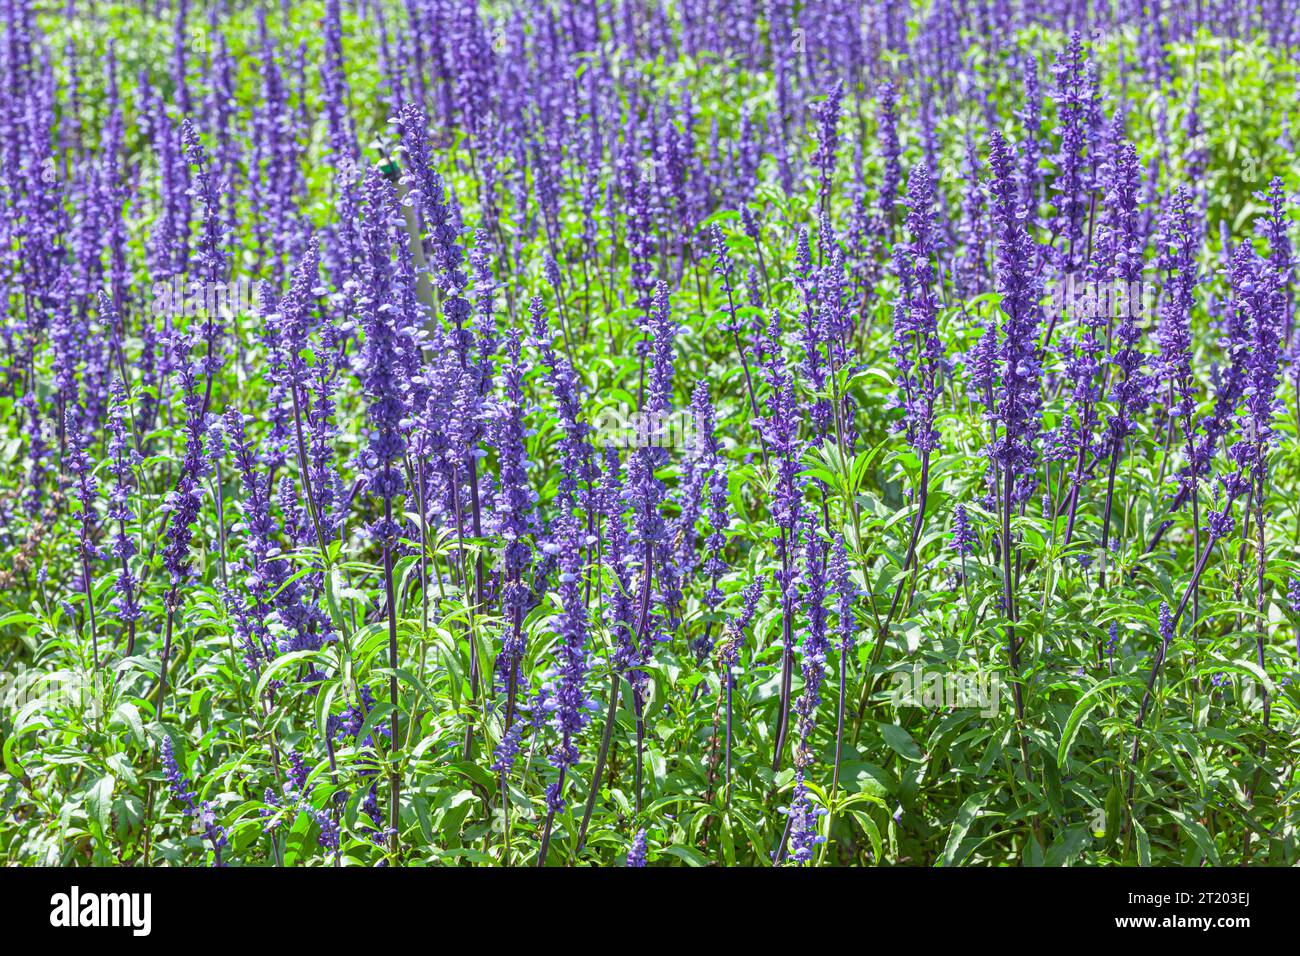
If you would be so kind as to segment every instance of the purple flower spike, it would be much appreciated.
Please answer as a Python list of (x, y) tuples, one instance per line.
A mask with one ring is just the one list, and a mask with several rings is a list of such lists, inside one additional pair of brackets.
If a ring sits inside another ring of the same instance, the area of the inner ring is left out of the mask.
[(635, 834), (627, 855), (626, 862), (626, 867), (646, 867), (646, 832), (642, 828)]
[(978, 536), (970, 523), (967, 510), (964, 504), (958, 504), (955, 510), (951, 546), (954, 553), (963, 557), (974, 553), (978, 544)]

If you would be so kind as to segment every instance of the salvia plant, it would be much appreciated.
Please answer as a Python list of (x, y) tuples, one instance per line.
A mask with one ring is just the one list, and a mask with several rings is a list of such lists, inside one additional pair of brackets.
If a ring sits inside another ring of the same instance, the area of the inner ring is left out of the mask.
[(1300, 327), (1297, 323), (1300, 7), (1250, 0), (1161, 5), (1086, 0), (763, 2), (329, 0), (289, 4), (0, 2), (0, 862), (24, 864), (278, 866), (1056, 865), (1300, 863)]

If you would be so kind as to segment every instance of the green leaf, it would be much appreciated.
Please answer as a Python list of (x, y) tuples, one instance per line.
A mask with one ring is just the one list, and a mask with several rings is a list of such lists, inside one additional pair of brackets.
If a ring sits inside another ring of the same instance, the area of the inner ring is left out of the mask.
[(1087, 825), (1079, 825), (1070, 828), (1052, 845), (1047, 854), (1047, 865), (1056, 867), (1067, 865), (1075, 860), (1092, 839)]
[[(1108, 845), (1112, 844), (1118, 836), (1124, 812), (1123, 798), (1118, 784), (1113, 784), (1108, 793), (1105, 808), (1105, 824), (1104, 839)], [(1141, 831), (1144, 838), (1146, 831)]]
[(260, 677), (256, 688), (255, 699), (260, 700), (270, 682), (275, 679), (276, 675), (294, 664), (317, 656), (319, 652), (314, 650), (301, 650), (282, 655), (269, 665)]
[(1151, 867), (1151, 853), (1149, 837), (1146, 830), (1139, 821), (1134, 820), (1134, 827), (1139, 860), (1139, 865), (1143, 867)]
[(128, 728), (133, 737), (140, 743), (144, 743), (146, 739), (143, 722), (138, 709), (134, 704), (128, 701), (123, 701), (115, 710), (111, 724), (119, 724)]
[(943, 856), (943, 866), (948, 867), (955, 866), (959, 862), (957, 855), (973, 823), (978, 816), (990, 794), (986, 792), (977, 792), (970, 795), (959, 809), (950, 830)]
[(707, 866), (709, 861), (698, 852), (693, 849), (688, 847), (675, 845), (664, 848), (663, 852), (676, 857), (684, 861), (688, 866), (695, 867), (702, 867)]
[(1081, 726), (1083, 719), (1102, 701), (1098, 694), (1106, 688), (1128, 683), (1130, 679), (1122, 677), (1110, 677), (1096, 684), (1083, 694), (1077, 702), (1068, 718), (1057, 749), (1057, 767), (1065, 767), (1069, 750)]
[(868, 812), (855, 809), (850, 812), (863, 828), (871, 842), (875, 861), (877, 865), (883, 863), (883, 847), (881, 835), (876, 824)]
[(111, 819), (112, 796), (116, 783), (116, 778), (110, 774), (106, 774), (97, 781), (91, 788), (87, 796), (87, 808), (92, 826), (98, 836), (103, 836), (109, 832)]
[(888, 724), (880, 723), (878, 726), (881, 734), (887, 745), (904, 759), (914, 762), (923, 762), (926, 758), (925, 754), (906, 730), (895, 724)]
[(1179, 826), (1195, 843), (1212, 865), (1216, 866), (1220, 865), (1217, 850), (1209, 833), (1201, 823), (1182, 811), (1171, 809), (1166, 810)]

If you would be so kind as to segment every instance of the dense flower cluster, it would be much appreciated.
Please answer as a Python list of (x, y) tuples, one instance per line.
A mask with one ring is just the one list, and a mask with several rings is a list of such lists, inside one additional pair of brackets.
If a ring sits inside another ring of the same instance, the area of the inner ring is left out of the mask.
[[(703, 1), (559, 0), (548, 5), (324, 0), (306, 20), (288, 8), (206, 2), (122, 5), (108, 18), (80, 3), (0, 3), (0, 411), (0, 633), (17, 691), (0, 697), (6, 773), (16, 773), (0, 835), (4, 860), (141, 864), (203, 860), (258, 865), (668, 864), (1298, 862), (1293, 787), (1300, 604), (1296, 453), (1300, 390), (1295, 168), (1298, 12), (1286, 4), (920, 3), (750, 2), (725, 15)], [(1088, 842), (1078, 824), (1101, 807), (1126, 821)], [(199, 802), (172, 742), (213, 776)], [(973, 707), (966, 679), (1009, 692)], [(91, 695), (46, 692), (67, 675)]]

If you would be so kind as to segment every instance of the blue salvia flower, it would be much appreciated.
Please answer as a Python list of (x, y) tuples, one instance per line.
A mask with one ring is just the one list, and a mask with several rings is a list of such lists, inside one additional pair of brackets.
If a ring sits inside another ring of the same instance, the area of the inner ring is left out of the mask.
[[(361, 364), (362, 383), (368, 402), (368, 417), (371, 427), (362, 463), (369, 492), (384, 501), (386, 510), (390, 508), (392, 499), (404, 490), (404, 482), (397, 464), (404, 451), (402, 423), (405, 409), (405, 398), (397, 360), (400, 333), (395, 306), (386, 293), (389, 289), (391, 233), (393, 210), (392, 190), (375, 167), (367, 169), (363, 188), (368, 216), (363, 228), (367, 257), (361, 304), (361, 324), (366, 336)], [(396, 544), (400, 529), (388, 515), (372, 523), (371, 532), (388, 549)]]
[(667, 286), (661, 282), (657, 288), (649, 327), (653, 337), (653, 353), (648, 386), (641, 412), (637, 447), (629, 462), (627, 484), (628, 499), (633, 512), (634, 536), (642, 552), (642, 577), (638, 627), (639, 631), (638, 652), (642, 660), (648, 661), (659, 638), (658, 627), (649, 611), (651, 583), (657, 578), (665, 604), (672, 605), (673, 578), (669, 560), (659, 560), (663, 547), (668, 544), (666, 523), (661, 512), (666, 490), (664, 484), (654, 473), (667, 461), (668, 452), (661, 441), (672, 407), (673, 363), (674, 344), (677, 328), (672, 319)]
[(298, 406), (305, 404), (305, 397), (302, 393), (306, 387), (309, 370), (303, 355), (308, 348), (310, 328), (309, 322), (319, 275), (319, 241), (314, 235), (308, 242), (306, 250), (293, 274), (288, 291), (280, 301), (277, 309), (275, 363), (271, 369), (285, 389), (295, 389), (294, 398)]
[[(1096, 308), (1083, 308), (1074, 333), (1063, 344), (1063, 365), (1070, 387), (1068, 393), (1070, 414), (1054, 432), (1054, 447), (1060, 454), (1047, 453), (1048, 461), (1075, 458), (1075, 467), (1071, 476), (1071, 516), (1073, 516), (1082, 485), (1088, 476), (1082, 463), (1093, 445), (1098, 419), (1097, 406), (1102, 394), (1099, 378), (1102, 372), (1106, 320)], [(1068, 295), (1073, 295), (1073, 278), (1068, 278), (1064, 286)], [(1073, 523), (1067, 527), (1066, 541), (1072, 537)]]
[(318, 826), (317, 844), (326, 849), (337, 849), (339, 844), (340, 827), (328, 811), (315, 808), (308, 799), (315, 788), (308, 780), (311, 768), (296, 751), (289, 750), (287, 754), (290, 766), (284, 786), (283, 800), (268, 787), (264, 800), (273, 807), (280, 807), (284, 810), (278, 813), (268, 808), (262, 811), (268, 819), (263, 828), (265, 832), (273, 832), (286, 819), (286, 814), (306, 813)]
[(644, 829), (639, 829), (635, 835), (626, 858), (626, 867), (646, 867), (646, 833)]
[(64, 417), (66, 446), (63, 467), (74, 480), (74, 495), (80, 506), (80, 548), (84, 557), (92, 559), (98, 556), (93, 540), (92, 533), (95, 522), (94, 509), (98, 494), (98, 483), (89, 457), (86, 452), (87, 440), (82, 431), (82, 409), (76, 405), (70, 405), (65, 410)]
[[(636, 163), (629, 158), (624, 161), (624, 168), (630, 176), (630, 182), (625, 186), (623, 197), (626, 208), (626, 239), (630, 260), (630, 275), (636, 309), (643, 314), (649, 314), (654, 296), (654, 262), (656, 250), (653, 201), (651, 197), (651, 185), (641, 176)], [(643, 341), (639, 347), (648, 345)]]
[(645, 410), (653, 415), (665, 415), (671, 411), (674, 367), (674, 346), (678, 328), (673, 319), (667, 283), (659, 282), (656, 288), (650, 319), (649, 329), (653, 336), (653, 357)]
[(522, 734), (526, 724), (521, 720), (514, 720), (509, 728), (504, 734), (494, 750), (494, 758), (490, 768), (500, 774), (507, 774), (512, 771), (521, 747)]
[(291, 474), (281, 474), (277, 486), (276, 499), (283, 518), (283, 532), (288, 543), (295, 546), (302, 544), (310, 539), (312, 531), (306, 512), (301, 505), (297, 484)]
[(816, 713), (821, 700), (821, 687), (825, 674), (826, 655), (830, 646), (826, 636), (826, 618), (825, 607), (826, 587), (825, 568), (826, 550), (811, 523), (805, 528), (804, 606), (807, 623), (801, 646), (801, 669), (804, 680), (803, 691), (793, 708), (798, 718), (799, 739), (794, 751), (796, 784), (790, 808), (790, 847), (792, 860), (800, 865), (811, 861), (814, 847), (823, 840), (817, 833), (817, 819), (822, 811), (813, 808), (804, 775), (815, 760), (812, 745)]
[(613, 667), (620, 673), (626, 673), (638, 658), (635, 629), (638, 622), (633, 596), (632, 560), (626, 516), (629, 503), (621, 472), (618, 449), (608, 444), (604, 452), (605, 464), (600, 485), (598, 501), (607, 540), (606, 562), (614, 577), (614, 585), (605, 618), (614, 636)]
[(745, 632), (749, 627), (757, 611), (758, 602), (762, 596), (763, 586), (762, 580), (755, 580), (746, 585), (741, 594), (741, 605), (739, 613), (729, 620), (726, 627), (726, 636), (718, 650), (718, 656), (727, 670), (728, 683), (735, 682), (730, 669), (739, 663), (739, 653), (744, 640)]
[(938, 447), (938, 434), (934, 426), (935, 404), (939, 389), (939, 375), (943, 354), (937, 331), (938, 303), (934, 295), (935, 275), (932, 260), (941, 244), (935, 227), (933, 208), (933, 185), (928, 169), (922, 164), (914, 168), (909, 184), (907, 226), (912, 242), (895, 244), (895, 263), (900, 277), (900, 298), (895, 310), (894, 339), (891, 351), (898, 369), (904, 413), (900, 426), (910, 444), (923, 456)]
[[(702, 569), (709, 575), (710, 586), (705, 595), (705, 601), (710, 610), (716, 610), (720, 604), (723, 596), (718, 586), (719, 579), (729, 568), (725, 555), (727, 533), (731, 520), (728, 497), (728, 470), (726, 464), (718, 454), (715, 447), (707, 480), (708, 497), (707, 516), (710, 532), (704, 543), (704, 549), (707, 556)], [(711, 648), (703, 648), (706, 653)]]
[[(194, 190), (202, 206), (203, 212), (200, 233), (194, 256), (194, 266), (204, 281), (213, 284), (223, 282), (228, 272), (228, 260), (222, 246), (225, 228), (220, 219), (222, 203), (218, 184), (208, 166), (206, 154), (193, 127), (187, 118), (182, 123), (182, 136), (187, 162), (196, 169)], [(205, 415), (209, 406), (213, 378), (220, 364), (221, 342), (224, 327), (220, 309), (208, 308), (206, 318), (204, 336), (207, 348), (203, 361), (203, 370), (208, 376), (202, 409)]]
[(1025, 212), (1019, 200), (1012, 168), (1013, 150), (996, 129), (990, 139), (990, 163), (992, 178), (989, 186), (996, 242), (995, 283), (1003, 319), (998, 357), (1001, 380), (994, 414), (1001, 429), (990, 449), (990, 456), (1016, 486), (1012, 500), (1024, 501), (1031, 490), (1034, 459), (1033, 443), (1039, 431), (1038, 413), (1041, 400), (1039, 384), (1041, 357), (1037, 337), (1041, 319), (1038, 285), (1031, 272), (1033, 260), (1032, 243), (1024, 224)]
[[(821, 215), (828, 215), (829, 209), (831, 184), (835, 171), (837, 150), (839, 143), (838, 127), (843, 93), (843, 84), (841, 80), (827, 92), (825, 100), (815, 107), (815, 111), (818, 123), (818, 146), (814, 161), (820, 176), (819, 208)], [(823, 252), (825, 249), (825, 237), (823, 237)]]
[[(979, 188), (966, 188), (964, 192), (957, 232), (960, 249), (960, 256), (955, 267), (954, 281), (959, 298), (969, 298), (986, 291), (988, 282), (987, 251), (989, 226), (984, 191)], [(978, 183), (981, 178), (981, 161), (974, 139), (968, 136), (965, 143), (964, 175), (969, 183)]]
[(1257, 200), (1267, 205), (1269, 211), (1255, 220), (1255, 231), (1267, 241), (1269, 249), (1268, 261), (1278, 278), (1284, 295), (1283, 312), (1280, 325), (1285, 335), (1291, 332), (1293, 323), (1291, 295), (1290, 291), (1295, 272), (1296, 260), (1288, 233), (1289, 221), (1287, 206), (1294, 204), (1294, 199), (1284, 192), (1284, 185), (1280, 177), (1275, 177), (1270, 181), (1269, 190), (1254, 194)]
[(1060, 279), (1075, 272), (1087, 252), (1082, 237), (1084, 213), (1086, 209), (1084, 155), (1087, 144), (1089, 116), (1093, 94), (1081, 34), (1077, 30), (1070, 35), (1066, 48), (1060, 52), (1052, 69), (1056, 84), (1055, 96), (1058, 122), (1055, 132), (1061, 142), (1060, 149), (1051, 158), (1058, 171), (1052, 187), (1059, 194), (1054, 201), (1056, 212), (1052, 225), (1055, 242), (1055, 265)]
[(713, 250), (713, 273), (719, 277), (723, 289), (727, 296), (727, 321), (720, 327), (722, 331), (728, 333), (737, 332), (741, 329), (736, 316), (736, 306), (732, 277), (735, 267), (730, 255), (725, 236), (716, 222), (710, 225), (710, 239)]
[(964, 504), (958, 504), (955, 509), (951, 545), (952, 550), (960, 557), (968, 556), (974, 552), (978, 543), (978, 536), (970, 523), (967, 510)]
[(473, 278), (474, 311), (472, 325), (472, 332), (474, 337), (475, 363), (480, 392), (486, 394), (490, 386), (493, 373), (493, 359), (499, 344), (495, 312), (496, 294), (498, 287), (492, 268), (492, 247), (487, 233), (479, 229), (475, 234), (474, 246), (468, 255)]
[(171, 345), (176, 377), (179, 383), (186, 412), (185, 434), (186, 438), (185, 454), (176, 484), (165, 500), (169, 515), (163, 551), (163, 564), (169, 575), (171, 587), (167, 599), (168, 608), (174, 610), (179, 604), (179, 589), (190, 573), (189, 555), (194, 523), (198, 517), (202, 503), (200, 479), (204, 468), (204, 436), (207, 428), (204, 419), (204, 400), (197, 387), (197, 366), (191, 359), (191, 343), (186, 336), (174, 334)]
[(130, 560), (137, 550), (134, 538), (126, 529), (135, 520), (130, 504), (130, 496), (135, 480), (134, 468), (140, 463), (140, 455), (128, 441), (124, 415), (127, 399), (125, 386), (119, 378), (112, 383), (112, 404), (109, 417), (109, 471), (113, 478), (105, 518), (115, 525), (111, 550), (113, 555), (122, 564), (115, 583), (116, 596), (110, 604), (128, 629), (127, 656), (134, 648), (134, 622), (144, 614), (136, 601), (137, 581), (131, 569)]
[(26, 512), (32, 517), (41, 512), (45, 477), (50, 469), (47, 460), (49, 456), (49, 447), (45, 437), (44, 427), (39, 404), (35, 393), (29, 389), (23, 395), (19, 401), (20, 406), (25, 410), (29, 442), (28, 447), (29, 466), (25, 477), (26, 489), (24, 504)]
[(1226, 506), (1222, 509), (1209, 509), (1206, 513), (1206, 525), (1205, 530), (1214, 540), (1225, 539), (1231, 535), (1235, 527), (1235, 519), (1232, 514), (1230, 508)]
[(161, 279), (185, 271), (188, 256), (190, 207), (187, 185), (188, 173), (182, 149), (178, 144), (179, 132), (167, 112), (162, 97), (157, 95), (153, 100), (153, 109), (149, 124), (159, 170), (160, 212), (152, 228), (147, 258), (150, 274)]
[(416, 204), (423, 228), (426, 246), (439, 287), (451, 296), (458, 298), (468, 282), (462, 268), (464, 254), (460, 245), (453, 199), (449, 197), (443, 178), (433, 169), (427, 134), (428, 124), (426, 117), (415, 105), (405, 105), (393, 123), (400, 128), (402, 149), (409, 166), (409, 172), (404, 175), (403, 182), (409, 186), (411, 200)]
[(898, 189), (902, 180), (901, 147), (898, 134), (896, 109), (897, 97), (894, 84), (887, 82), (880, 88), (878, 100), (878, 149), (883, 168), (883, 173), (879, 197), (878, 214), (891, 232)]
[(1023, 91), (1022, 104), (1015, 113), (1021, 124), (1023, 145), (1020, 157), (1019, 174), (1022, 200), (1030, 211), (1032, 218), (1038, 204), (1038, 195), (1041, 176), (1038, 167), (1040, 155), (1039, 141), (1042, 103), (1038, 75), (1038, 60), (1033, 56), (1025, 56), (1021, 66)]
[[(730, 280), (735, 268), (727, 245), (726, 238), (717, 222), (709, 224), (709, 236), (714, 258), (713, 272), (722, 280), (724, 289), (731, 293)], [(742, 215), (747, 217), (747, 222), (753, 222), (752, 214), (746, 206), (742, 211)]]
[(541, 364), (548, 370), (547, 379), (550, 385), (562, 432), (560, 448), (561, 474), (558, 491), (564, 496), (576, 500), (581, 495), (581, 502), (586, 505), (593, 476), (592, 451), (590, 442), (591, 426), (582, 419), (581, 411), (584, 399), (580, 382), (575, 370), (567, 358), (557, 354), (551, 346), (551, 333), (541, 296), (534, 296), (529, 305), (534, 343), (541, 352)]
[(778, 530), (778, 552), (780, 566), (774, 573), (781, 592), (782, 616), (782, 661), (781, 696), (773, 761), (779, 765), (787, 732), (794, 656), (794, 620), (797, 532), (802, 510), (803, 486), (799, 478), (802, 444), (799, 438), (799, 416), (792, 375), (785, 368), (780, 356), (779, 318), (774, 314), (770, 331), (767, 369), (772, 390), (769, 400), (770, 412), (762, 427), (767, 444), (776, 457), (776, 486), (772, 496), (771, 513)]
[[(285, 652), (316, 649), (334, 638), (328, 616), (311, 601), (307, 581), (296, 575), (275, 537), (279, 526), (271, 511), (270, 475), (263, 476), (258, 466), (255, 444), (247, 438), (243, 414), (233, 407), (226, 410), (224, 428), (245, 494), (239, 505), (243, 516), (232, 528), (245, 544), (244, 583), (255, 600), (254, 612), (258, 619), (256, 634), (271, 630), (267, 615), (274, 611), (278, 612), (279, 649)], [(287, 504), (286, 516), (298, 515), (297, 498), (291, 479), (287, 491), (283, 479), (279, 490), (282, 504)], [(258, 641), (251, 646), (268, 651), (267, 660), (274, 656), (275, 648)], [(291, 536), (295, 529), (285, 528)]]
[(1106, 191), (1105, 211), (1098, 246), (1101, 279), (1126, 292), (1120, 298), (1124, 307), (1115, 333), (1116, 345), (1112, 361), (1119, 373), (1112, 384), (1111, 398), (1116, 410), (1107, 422), (1113, 455), (1118, 455), (1121, 444), (1135, 429), (1135, 418), (1145, 410), (1150, 392), (1147, 375), (1143, 372), (1144, 357), (1138, 346), (1142, 332), (1137, 323), (1139, 303), (1127, 301), (1129, 288), (1140, 279), (1143, 267), (1142, 240), (1138, 232), (1137, 209), (1140, 172), (1136, 150), (1128, 142), (1117, 145), (1115, 159), (1103, 169)]
[(800, 418), (793, 377), (786, 368), (780, 352), (780, 333), (779, 316), (774, 311), (767, 344), (768, 357), (765, 367), (771, 389), (768, 400), (768, 415), (762, 423), (763, 436), (777, 458), (777, 483), (771, 506), (773, 518), (786, 536), (791, 535), (799, 519), (801, 503), (797, 480), (803, 448), (799, 435)]
[[(287, 383), (287, 376), (273, 372), (268, 377), (269, 383), (265, 415), (269, 424), (262, 450), (262, 462), (269, 470), (278, 471), (287, 461), (296, 436), (292, 410), (291, 391)], [(273, 370), (283, 368), (282, 330), (281, 317), (278, 311), (279, 301), (270, 282), (259, 284), (261, 295), (258, 312), (260, 337), (266, 347), (268, 367)]]
[(996, 405), (995, 396), (995, 387), (997, 383), (999, 347), (998, 338), (998, 326), (995, 318), (991, 316), (985, 320), (983, 328), (975, 344), (965, 357), (970, 373), (970, 385), (984, 407), (986, 414), (991, 417), (994, 413)]
[(762, 239), (761, 225), (751, 209), (747, 205), (743, 205), (740, 210), (743, 232), (755, 244), (756, 248), (761, 249)]
[(340, 833), (340, 826), (327, 811), (313, 808), (304, 808), (318, 825), (319, 832), (317, 837), (318, 845), (327, 850), (335, 850), (339, 849)]
[(244, 519), (231, 530), (241, 533), (245, 539), (247, 553), (250, 559), (248, 584), (251, 591), (261, 599), (269, 600), (277, 581), (272, 570), (275, 553), (279, 550), (273, 537), (279, 526), (271, 514), (269, 488), (259, 472), (255, 444), (247, 438), (243, 416), (236, 408), (227, 408), (225, 415), (225, 430), (236, 468), (244, 484), (245, 495), (240, 504)]
[(819, 335), (825, 345), (832, 374), (849, 362), (849, 344), (855, 332), (855, 318), (846, 302), (844, 251), (835, 244), (830, 251), (828, 264), (818, 272), (818, 313)]
[(162, 759), (165, 778), (174, 799), (183, 806), (184, 813), (195, 818), (203, 828), (205, 838), (211, 846), (214, 856), (214, 867), (223, 867), (222, 851), (229, 845), (225, 828), (216, 823), (214, 805), (206, 800), (200, 806), (195, 803), (196, 793), (190, 790), (189, 782), (180, 769), (176, 761), (171, 736), (166, 736), (162, 743)]
[(505, 619), (501, 651), (495, 664), (500, 686), (510, 691), (523, 681), (521, 666), (525, 650), (523, 618), (531, 591), (523, 578), (532, 562), (532, 550), (527, 540), (536, 533), (535, 507), (539, 496), (529, 485), (523, 386), (525, 371), (521, 356), (522, 332), (513, 329), (506, 340), (508, 361), (503, 378), (503, 400), (492, 411), (491, 437), (499, 462), (495, 508), (496, 532), (503, 539), (501, 572), (504, 576), (502, 606)]
[(316, 509), (316, 517), (323, 535), (329, 537), (335, 534), (343, 518), (344, 489), (341, 469), (336, 466), (334, 446), (338, 431), (335, 396), (338, 381), (343, 335), (334, 324), (331, 316), (327, 312), (319, 326), (319, 348), (314, 349), (314, 361), (308, 376), (310, 394), (306, 419), (308, 472)]
[(1242, 372), (1241, 393), (1245, 400), (1246, 416), (1240, 420), (1242, 439), (1231, 448), (1231, 455), (1241, 469), (1249, 469), (1256, 481), (1264, 481), (1267, 462), (1267, 448), (1276, 440), (1274, 419), (1281, 405), (1276, 394), (1281, 363), (1281, 323), (1285, 307), (1285, 295), (1280, 284), (1280, 277), (1254, 250), (1247, 241), (1238, 246), (1231, 277), (1234, 297), (1233, 312), (1238, 336), (1234, 346)]
[(1273, 438), (1270, 408), (1282, 411), (1282, 403), (1274, 398), (1283, 351), (1292, 323), (1291, 289), (1295, 263), (1288, 232), (1289, 219), (1287, 207), (1295, 202), (1283, 192), (1283, 182), (1275, 176), (1268, 191), (1256, 193), (1256, 199), (1267, 204), (1269, 212), (1257, 218), (1255, 228), (1269, 242), (1268, 268), (1260, 267), (1261, 299), (1254, 326), (1248, 373), (1247, 409), (1258, 422), (1261, 441)]
[[(796, 275), (794, 281), (802, 296), (803, 308), (798, 320), (803, 359), (799, 366), (808, 387), (814, 393), (822, 393), (827, 381), (827, 369), (823, 359), (825, 325), (818, 318), (819, 275), (813, 266), (807, 229), (801, 228), (798, 235), (795, 262)], [(831, 419), (831, 407), (825, 399), (817, 398), (811, 403), (810, 414), (815, 436), (818, 441), (826, 435)]]
[(1158, 611), (1158, 629), (1162, 644), (1160, 657), (1162, 660), (1167, 652), (1168, 646), (1174, 637), (1174, 624), (1171, 610), (1166, 602), (1161, 602)]
[[(989, 447), (989, 457), (1001, 474), (1001, 493), (1002, 609), (1006, 619), (1007, 652), (1013, 673), (1019, 672), (1019, 645), (1015, 632), (1015, 589), (1012, 572), (1014, 547), (1010, 528), (1011, 512), (1016, 504), (1026, 501), (1034, 488), (1035, 461), (1034, 442), (1038, 434), (1040, 405), (1039, 288), (1030, 271), (1033, 267), (1032, 242), (1026, 230), (1012, 167), (1013, 151), (996, 129), (990, 136), (990, 195), (996, 245), (994, 289), (999, 295), (999, 307), (1004, 317), (998, 354), (1001, 381), (993, 411), (995, 436)], [(1013, 685), (1017, 720), (1023, 721), (1023, 696), (1019, 684)]]
[(255, 603), (254, 608), (258, 613), (253, 615), (231, 588), (225, 588), (221, 591), (223, 603), (231, 619), (232, 633), (243, 652), (243, 662), (248, 669), (255, 674), (259, 672), (262, 660), (274, 660), (279, 653), (268, 629), (262, 605)]
[(789, 835), (790, 858), (796, 865), (803, 866), (812, 861), (816, 846), (825, 842), (825, 838), (818, 833), (818, 819), (827, 813), (825, 808), (814, 806), (802, 769), (796, 770), (795, 785), (790, 807), (782, 808), (782, 812), (789, 815)]
[(1201, 432), (1192, 462), (1197, 474), (1208, 475), (1220, 442), (1228, 436), (1237, 417), (1236, 413), (1247, 383), (1247, 360), (1250, 350), (1252, 316), (1269, 312), (1268, 306), (1261, 298), (1265, 288), (1258, 282), (1259, 258), (1250, 243), (1239, 243), (1232, 253), (1228, 270), (1228, 282), (1233, 301), (1223, 317), (1221, 345), (1227, 359), (1227, 366), (1216, 370), (1214, 403), (1211, 413), (1201, 418)]
[(837, 534), (834, 539), (830, 553), (827, 571), (827, 576), (837, 596), (838, 630), (839, 637), (838, 648), (842, 654), (850, 654), (855, 646), (855, 635), (856, 629), (853, 612), (854, 605), (861, 592), (853, 581), (850, 572), (845, 542), (842, 534)]
[(198, 794), (189, 790), (189, 782), (180, 771), (175, 758), (173, 740), (168, 735), (162, 743), (162, 757), (165, 777), (174, 799), (183, 804), (192, 805), (193, 801)]
[(805, 586), (803, 605), (807, 624), (800, 647), (804, 688), (793, 708), (799, 719), (799, 744), (795, 752), (795, 765), (802, 768), (810, 766), (814, 759), (811, 747), (817, 709), (821, 701), (821, 687), (825, 675), (826, 655), (830, 647), (826, 632), (826, 549), (811, 523), (805, 529), (803, 582)]
[(1192, 370), (1190, 317), (1198, 278), (1196, 257), (1200, 237), (1190, 189), (1180, 184), (1176, 189), (1161, 219), (1157, 236), (1158, 251), (1156, 264), (1161, 273), (1173, 279), (1160, 302), (1156, 335), (1160, 350), (1158, 366), (1175, 398), (1175, 405), (1169, 411), (1180, 419), (1188, 419), (1194, 408), (1194, 381)]
[(64, 462), (65, 469), (73, 479), (75, 487), (74, 493), (79, 505), (79, 548), (82, 572), (82, 584), (89, 621), (95, 667), (99, 667), (98, 642), (91, 564), (103, 556), (94, 542), (93, 531), (95, 524), (95, 505), (98, 494), (98, 484), (88, 455), (85, 450), (87, 442), (82, 430), (80, 405), (69, 405), (65, 410), (65, 436), (66, 446)]
[(582, 528), (575, 512), (566, 509), (557, 520), (552, 540), (546, 547), (555, 551), (558, 560), (561, 612), (556, 624), (556, 662), (557, 678), (552, 723), (560, 738), (550, 758), (552, 765), (561, 771), (558, 779), (549, 786), (547, 792), (547, 808), (552, 814), (561, 811), (565, 804), (563, 795), (567, 770), (578, 763), (577, 738), (590, 719), (591, 702), (586, 691), (588, 661), (587, 638), (587, 612), (582, 590)]

